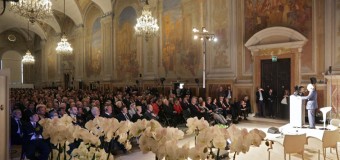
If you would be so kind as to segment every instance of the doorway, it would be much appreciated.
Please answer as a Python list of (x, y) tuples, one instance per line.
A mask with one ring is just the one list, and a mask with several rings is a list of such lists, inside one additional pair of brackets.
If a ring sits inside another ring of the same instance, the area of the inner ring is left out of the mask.
[[(267, 60), (261, 60), (261, 85), (268, 93), (268, 91), (270, 87), (273, 91), (274, 99), (273, 109), (273, 113), (275, 117), (282, 117), (282, 112), (287, 113), (289, 113), (289, 107), (282, 110), (281, 105), (281, 101), (283, 97), (284, 91), (285, 90), (290, 90), (291, 78), (291, 60), (290, 58), (286, 58), (284, 59), (277, 59), (277, 61), (272, 61), (271, 59)], [(268, 107), (266, 107), (266, 111), (268, 111)], [(288, 117), (284, 117), (282, 118), (286, 118)]]

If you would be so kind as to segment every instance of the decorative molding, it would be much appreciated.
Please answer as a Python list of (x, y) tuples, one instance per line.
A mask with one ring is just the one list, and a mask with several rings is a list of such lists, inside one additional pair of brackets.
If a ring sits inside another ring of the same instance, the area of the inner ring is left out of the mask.
[[(297, 48), (302, 51), (302, 47), (308, 42), (307, 38), (305, 37), (300, 33), (292, 29), (284, 27), (272, 27), (261, 30), (254, 35), (246, 42), (245, 47), (246, 47), (250, 50), (251, 50), (253, 56), (253, 52), (256, 51), (265, 49), (280, 48)], [(287, 42), (282, 42), (271, 44), (261, 44), (261, 41), (272, 36), (276, 36), (285, 37), (289, 39), (289, 41)]]
[(110, 12), (104, 13), (101, 17), (101, 18), (105, 18), (114, 14), (113, 13), (112, 11)]

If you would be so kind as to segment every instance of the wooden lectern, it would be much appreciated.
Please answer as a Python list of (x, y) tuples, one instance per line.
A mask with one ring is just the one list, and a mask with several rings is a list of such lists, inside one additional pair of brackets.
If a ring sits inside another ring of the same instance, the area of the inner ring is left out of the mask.
[(305, 106), (302, 104), (305, 104), (301, 101), (303, 101), (300, 97), (293, 95), (291, 95), (290, 98), (290, 126), (295, 127), (300, 127), (300, 128), (304, 125), (305, 121)]

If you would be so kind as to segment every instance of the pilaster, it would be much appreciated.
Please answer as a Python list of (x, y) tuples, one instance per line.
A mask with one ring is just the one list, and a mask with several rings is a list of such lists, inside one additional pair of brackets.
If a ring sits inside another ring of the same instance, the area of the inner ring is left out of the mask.
[(102, 76), (104, 81), (108, 81), (112, 79), (112, 67), (111, 67), (113, 64), (112, 57), (113, 59), (112, 48), (113, 40), (112, 35), (113, 27), (112, 29), (113, 23), (112, 13), (108, 13), (103, 16), (101, 20), (101, 24), (102, 28), (101, 27), (102, 32), (103, 52), (103, 62), (102, 64), (103, 72)]

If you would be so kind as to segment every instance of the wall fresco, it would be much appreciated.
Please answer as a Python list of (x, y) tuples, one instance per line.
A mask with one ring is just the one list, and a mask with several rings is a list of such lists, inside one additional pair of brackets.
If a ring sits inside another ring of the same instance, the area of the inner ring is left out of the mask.
[[(303, 51), (301, 55), (302, 60), (302, 72), (311, 72), (313, 67), (312, 40), (313, 36), (312, 35), (312, 6), (313, 0), (245, 0), (244, 7), (245, 8), (244, 15), (245, 36), (244, 39), (245, 42), (253, 35), (259, 31), (269, 27), (277, 26), (281, 26), (291, 28), (299, 32), (305, 36), (308, 40), (307, 44), (304, 46)], [(250, 54), (246, 54), (247, 57), (251, 56)], [(247, 69), (249, 69), (250, 65), (247, 65)], [(245, 63), (248, 64), (248, 62)]]
[(116, 47), (117, 45), (116, 52), (117, 57), (116, 62), (116, 71), (118, 76), (116, 77), (119, 79), (130, 80), (138, 76), (139, 72), (138, 67), (139, 69), (139, 64), (137, 54), (137, 50), (136, 45), (137, 43), (134, 28), (135, 23), (136, 25), (136, 20), (137, 16), (136, 11), (131, 7), (126, 7), (119, 15), (118, 25), (116, 37)]
[(337, 0), (336, 5), (337, 5), (336, 16), (336, 23), (337, 31), (335, 32), (337, 32), (336, 36), (337, 34), (336, 39), (336, 46), (335, 57), (335, 61), (334, 61), (336, 66), (340, 66), (340, 43), (339, 45), (340, 41), (340, 0)]
[(88, 45), (89, 45), (86, 58), (86, 66), (85, 68), (87, 73), (87, 77), (91, 77), (100, 75), (101, 71), (101, 63), (103, 54), (102, 51), (102, 44), (101, 29), (101, 25), (100, 21), (101, 19), (102, 18), (98, 17), (94, 20), (93, 24), (88, 24), (92, 27), (88, 29), (88, 37), (87, 35), (88, 41)]
[(162, 52), (161, 67), (163, 67), (165, 75), (175, 75), (179, 77), (197, 76), (197, 72), (201, 65), (201, 60), (202, 54), (200, 50), (200, 42), (194, 42), (192, 38), (192, 29), (194, 26), (197, 27), (200, 13), (200, 11), (197, 11), (201, 2), (202, 1), (190, 0), (186, 1), (176, 0), (163, 0), (163, 7), (162, 22), (161, 27), (163, 28), (162, 39)]

